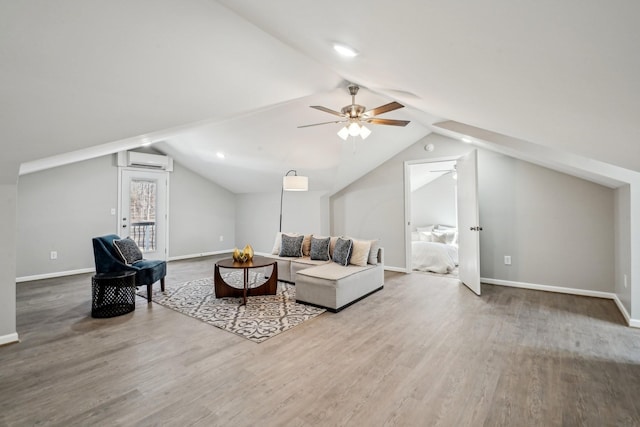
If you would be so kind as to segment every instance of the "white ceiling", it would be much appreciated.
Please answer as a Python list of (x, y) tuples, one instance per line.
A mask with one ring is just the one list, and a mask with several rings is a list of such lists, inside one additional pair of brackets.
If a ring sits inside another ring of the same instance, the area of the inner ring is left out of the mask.
[[(343, 1), (155, 0), (88, 2), (79, 0), (39, 1), (0, 3), (0, 141), (5, 153), (0, 161), (0, 182), (15, 182), (18, 165), (53, 156), (62, 164), (65, 152), (94, 153), (140, 145), (147, 139), (158, 142), (155, 147), (234, 192), (278, 191), (283, 173), (292, 168), (309, 177), (311, 190), (338, 190), (427, 134), (436, 121), (449, 120), (640, 172), (640, 53), (640, 31), (635, 20), (640, 13), (640, 1), (618, 0), (614, 6), (600, 0), (521, 2), (494, 0), (479, 2), (401, 1)], [(356, 100), (370, 108), (395, 100), (408, 106), (383, 116), (412, 120), (408, 127), (372, 126), (373, 134), (365, 141), (344, 144), (335, 134), (338, 124), (298, 129), (299, 125), (331, 120), (333, 116), (307, 107), (318, 104), (337, 110), (349, 103), (348, 81), (363, 86)], [(330, 47), (334, 41), (350, 44), (361, 52), (350, 61), (336, 56)], [(218, 150), (227, 155), (223, 162), (214, 156)]]

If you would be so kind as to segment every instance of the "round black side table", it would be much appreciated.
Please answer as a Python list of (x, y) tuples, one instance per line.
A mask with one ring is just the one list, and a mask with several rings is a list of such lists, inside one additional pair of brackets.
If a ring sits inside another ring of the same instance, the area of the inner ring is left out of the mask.
[(135, 310), (135, 291), (136, 293), (135, 281), (136, 271), (120, 271), (122, 272), (101, 273), (97, 274), (92, 277), (92, 308), (91, 315), (95, 318), (105, 318), (117, 316), (131, 312)]

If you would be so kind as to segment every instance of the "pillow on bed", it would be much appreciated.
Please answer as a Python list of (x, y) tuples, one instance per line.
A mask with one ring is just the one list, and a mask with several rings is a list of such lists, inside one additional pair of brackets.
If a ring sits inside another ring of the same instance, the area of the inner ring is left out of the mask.
[(454, 244), (455, 241), (457, 241), (457, 229), (448, 229), (444, 230), (434, 230), (432, 233), (434, 241), (441, 243), (450, 244)]
[(434, 240), (433, 232), (429, 231), (423, 231), (418, 233), (419, 235), (419, 241), (433, 242)]

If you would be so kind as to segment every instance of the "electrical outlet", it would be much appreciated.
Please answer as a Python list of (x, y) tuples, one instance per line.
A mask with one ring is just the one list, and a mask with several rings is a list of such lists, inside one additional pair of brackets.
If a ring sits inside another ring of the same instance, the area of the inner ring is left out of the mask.
[(626, 274), (624, 274), (624, 284), (625, 290), (628, 286), (628, 279)]
[(50, 254), (50, 259), (52, 260), (56, 260), (57, 258), (57, 251), (51, 251)]
[(116, 208), (111, 208), (111, 209), (110, 211), (111, 215), (116, 215)]
[(223, 242), (224, 240), (224, 236), (222, 235), (221, 234), (219, 238), (220, 242)]
[(511, 265), (511, 256), (504, 256), (504, 264), (507, 265)]

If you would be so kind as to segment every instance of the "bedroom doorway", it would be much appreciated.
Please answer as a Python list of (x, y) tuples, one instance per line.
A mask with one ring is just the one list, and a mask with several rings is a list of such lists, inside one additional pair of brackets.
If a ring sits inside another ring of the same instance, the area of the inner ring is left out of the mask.
[[(477, 186), (477, 151), (473, 150), (463, 156), (405, 162), (405, 214), (406, 272), (425, 271), (449, 276), (458, 265), (458, 279), (477, 295), (481, 293), (479, 262), (479, 233), (482, 229), (479, 225)], [(421, 190), (432, 182), (434, 187)], [(426, 206), (425, 212), (420, 212), (420, 206)]]
[(407, 181), (407, 227), (409, 234), (407, 241), (408, 271), (417, 271), (453, 277), (458, 277), (457, 206), (457, 181), (456, 158), (441, 159), (410, 162), (406, 165)]

